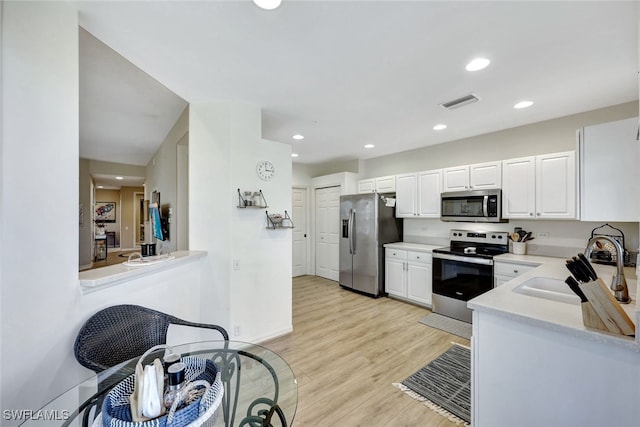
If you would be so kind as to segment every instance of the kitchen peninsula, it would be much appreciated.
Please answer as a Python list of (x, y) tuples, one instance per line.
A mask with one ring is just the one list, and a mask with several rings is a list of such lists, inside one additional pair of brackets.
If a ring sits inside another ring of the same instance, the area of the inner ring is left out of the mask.
[[(472, 425), (497, 427), (504, 426), (637, 426), (640, 421), (640, 337), (640, 307), (637, 303), (636, 273), (632, 268), (625, 268), (625, 275), (633, 301), (622, 307), (636, 325), (636, 338), (592, 330), (584, 327), (579, 299), (566, 288), (560, 286), (569, 274), (564, 259), (504, 254), (495, 259), (526, 266), (538, 266), (469, 302), (468, 306), (473, 309), (472, 366)], [(608, 285), (616, 267), (594, 265), (599, 277)], [(527, 290), (527, 283), (541, 283), (539, 289)]]

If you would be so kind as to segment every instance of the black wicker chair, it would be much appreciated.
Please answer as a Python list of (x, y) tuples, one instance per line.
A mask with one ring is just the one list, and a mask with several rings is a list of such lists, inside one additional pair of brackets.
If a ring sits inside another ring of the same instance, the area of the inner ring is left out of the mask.
[(219, 331), (224, 340), (228, 341), (229, 337), (227, 332), (222, 326), (189, 322), (164, 313), (137, 305), (116, 305), (104, 309), (96, 313), (86, 321), (78, 333), (74, 347), (74, 354), (80, 364), (98, 373), (106, 369), (133, 358), (140, 356), (147, 350), (153, 346), (166, 343), (167, 330), (170, 324), (212, 329)]

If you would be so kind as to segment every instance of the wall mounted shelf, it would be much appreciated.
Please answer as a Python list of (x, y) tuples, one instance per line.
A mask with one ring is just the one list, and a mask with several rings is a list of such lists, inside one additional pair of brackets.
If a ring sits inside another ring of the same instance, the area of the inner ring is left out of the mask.
[(269, 207), (261, 190), (257, 191), (244, 191), (244, 198), (242, 193), (239, 187), (237, 190), (238, 194), (238, 208), (257, 208), (261, 209)]
[(267, 229), (292, 228), (294, 228), (294, 225), (287, 211), (285, 209), (284, 215), (278, 214), (268, 214), (268, 211), (265, 212), (267, 219)]

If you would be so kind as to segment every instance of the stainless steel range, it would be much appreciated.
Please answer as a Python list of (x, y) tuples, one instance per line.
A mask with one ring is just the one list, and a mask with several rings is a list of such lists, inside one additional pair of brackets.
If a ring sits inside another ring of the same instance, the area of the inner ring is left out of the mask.
[(434, 312), (466, 322), (471, 323), (472, 311), (467, 308), (467, 301), (493, 288), (493, 256), (508, 252), (508, 232), (450, 230), (450, 246), (433, 250), (433, 295), (432, 300)]

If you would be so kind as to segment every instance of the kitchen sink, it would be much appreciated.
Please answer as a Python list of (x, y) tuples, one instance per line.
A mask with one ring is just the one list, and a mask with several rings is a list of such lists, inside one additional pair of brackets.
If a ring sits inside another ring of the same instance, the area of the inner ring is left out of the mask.
[(578, 305), (580, 304), (580, 299), (569, 287), (564, 281), (553, 278), (541, 277), (534, 277), (525, 281), (512, 290), (514, 292), (549, 300)]

